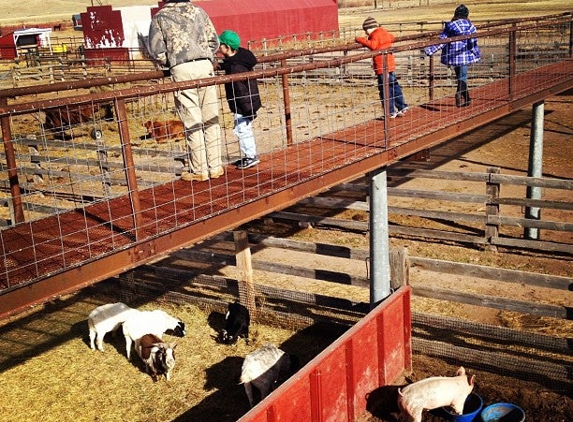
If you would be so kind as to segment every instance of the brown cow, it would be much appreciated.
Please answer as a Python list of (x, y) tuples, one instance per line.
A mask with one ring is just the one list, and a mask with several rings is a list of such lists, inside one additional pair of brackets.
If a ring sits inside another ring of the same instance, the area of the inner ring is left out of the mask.
[(159, 143), (163, 143), (169, 140), (174, 139), (178, 139), (184, 138), (184, 127), (182, 122), (178, 120), (168, 120), (166, 121), (147, 121), (144, 125), (147, 131), (147, 136), (153, 138)]
[(44, 129), (52, 131), (56, 137), (65, 139), (67, 137), (65, 132), (80, 124), (89, 122), (93, 123), (100, 122), (103, 120), (108, 121), (114, 118), (111, 104), (94, 105), (86, 104), (75, 106), (69, 106), (44, 110), (45, 118)]

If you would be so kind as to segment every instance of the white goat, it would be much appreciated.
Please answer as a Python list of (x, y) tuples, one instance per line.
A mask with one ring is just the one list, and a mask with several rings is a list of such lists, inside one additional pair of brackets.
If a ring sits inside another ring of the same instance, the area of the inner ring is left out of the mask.
[(151, 375), (153, 380), (157, 382), (157, 377), (164, 374), (168, 382), (171, 377), (171, 373), (175, 365), (175, 353), (176, 343), (165, 343), (158, 337), (152, 334), (147, 334), (142, 336), (139, 343), (140, 347), (136, 349), (139, 355), (145, 364), (147, 372)]
[(173, 330), (174, 334), (180, 337), (185, 336), (185, 324), (180, 320), (171, 316), (163, 310), (155, 310), (153, 311), (140, 311), (130, 314), (123, 324), (123, 332), (125, 337), (127, 358), (130, 359), (132, 343), (135, 343), (135, 349), (139, 351), (139, 342), (142, 337), (147, 334), (153, 334), (161, 339), (164, 332), (169, 330)]
[(243, 363), (240, 380), (244, 385), (245, 391), (249, 401), (250, 406), (254, 407), (253, 393), (252, 386), (256, 387), (259, 391), (262, 400), (276, 387), (281, 373), (285, 373), (295, 369), (296, 364), (296, 358), (291, 361), (291, 356), (271, 343), (266, 345), (254, 351), (246, 356)]
[(97, 338), (97, 349), (103, 352), (103, 340), (105, 335), (109, 332), (116, 331), (120, 326), (128, 317), (132, 312), (139, 312), (120, 302), (101, 305), (91, 311), (88, 317), (89, 336), (91, 349), (95, 350), (94, 340)]

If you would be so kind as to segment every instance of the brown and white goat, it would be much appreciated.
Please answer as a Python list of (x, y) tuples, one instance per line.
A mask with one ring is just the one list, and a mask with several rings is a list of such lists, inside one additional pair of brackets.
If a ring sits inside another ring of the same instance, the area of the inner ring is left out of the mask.
[(175, 365), (175, 353), (176, 343), (165, 343), (158, 337), (152, 334), (147, 334), (140, 338), (139, 344), (138, 353), (145, 364), (147, 372), (151, 375), (154, 381), (157, 381), (157, 376), (165, 375), (167, 381), (171, 379), (171, 374)]
[(140, 349), (139, 343), (141, 338), (146, 334), (152, 334), (161, 339), (163, 334), (168, 331), (179, 337), (184, 337), (186, 333), (185, 328), (185, 323), (177, 318), (173, 317), (163, 310), (155, 310), (153, 311), (138, 311), (129, 315), (122, 326), (126, 344), (126, 350), (127, 358), (130, 360), (132, 344), (134, 344), (136, 351)]

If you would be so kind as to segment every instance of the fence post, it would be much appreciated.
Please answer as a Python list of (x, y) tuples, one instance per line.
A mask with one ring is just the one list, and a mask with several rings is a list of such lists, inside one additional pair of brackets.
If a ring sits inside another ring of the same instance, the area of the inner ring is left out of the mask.
[(110, 174), (109, 169), (108, 156), (107, 149), (105, 145), (105, 141), (102, 139), (95, 140), (97, 149), (96, 151), (98, 159), (98, 163), (102, 177), (102, 182), (104, 193), (108, 198), (112, 193), (112, 186)]
[[(544, 112), (544, 102), (541, 101), (534, 104), (532, 108), (532, 117), (530, 135), (528, 177), (542, 178), (543, 156), (543, 134)], [(528, 185), (526, 195), (528, 199), (540, 200), (542, 196), (542, 188), (539, 186), (534, 186)], [(525, 210), (525, 218), (539, 220), (541, 216), (541, 211), (539, 207), (527, 206)], [(539, 228), (527, 227), (524, 232), (526, 239), (539, 240)]]
[[(285, 120), (287, 143), (288, 146), (293, 145), (292, 124), (292, 119), (290, 105), (290, 99), (289, 80), (287, 74), (282, 74), (283, 99), (285, 111)], [(281, 67), (286, 67), (286, 59), (281, 59)]]
[(381, 168), (369, 173), (369, 187), (370, 209), (369, 215), (371, 276), (370, 285), (370, 305), (372, 309), (391, 294), (390, 278), (388, 213), (388, 207), (387, 178), (386, 167)]
[(137, 184), (137, 179), (131, 146), (128, 122), (128, 117), (125, 100), (116, 98), (114, 104), (116, 114), (118, 121), (119, 131), (122, 150), (124, 168), (128, 189), (128, 193), (133, 214), (133, 223), (135, 239), (138, 240), (144, 238), (143, 228), (143, 224), (141, 212), (141, 206), (139, 196), (139, 190)]
[[(33, 168), (39, 170), (41, 169), (41, 163), (38, 145), (35, 135), (29, 135), (27, 143), (28, 149), (30, 156), (30, 162)], [(42, 175), (40, 171), (34, 173), (33, 178), (35, 183), (44, 183)]]
[(509, 34), (509, 58), (508, 56), (509, 64), (509, 79), (508, 83), (509, 87), (509, 98), (513, 100), (513, 88), (516, 71), (516, 25), (514, 22), (513, 28)]
[[(21, 190), (18, 178), (18, 168), (13, 143), (9, 117), (2, 117), (0, 120), (0, 125), (2, 130), (2, 134), (7, 170), (7, 177), (9, 181), (12, 201), (14, 209), (14, 224), (21, 223), (25, 221), (21, 195)], [(8, 103), (6, 97), (0, 97), (0, 106), (6, 107)]]
[[(486, 194), (489, 198), (486, 204), (486, 214), (485, 237), (487, 248), (491, 250), (496, 250), (495, 241), (499, 234), (499, 223), (496, 221), (490, 221), (490, 217), (499, 217), (499, 201), (498, 203), (500, 188), (500, 183), (492, 182), (489, 176), (486, 183)], [(486, 171), (491, 174), (499, 174), (501, 170), (497, 167), (490, 167)]]
[(119, 290), (119, 300), (123, 302), (130, 303), (136, 302), (137, 294), (137, 290), (135, 277), (135, 273), (133, 270), (129, 270), (120, 274), (119, 275), (119, 284), (118, 282)]
[(394, 248), (390, 250), (390, 270), (391, 272), (390, 281), (392, 292), (403, 286), (409, 285), (409, 257), (408, 250), (405, 246), (401, 248)]
[(429, 100), (432, 101), (434, 100), (435, 72), (434, 56), (433, 55), (429, 57)]
[(256, 314), (255, 291), (253, 281), (253, 275), (251, 254), (248, 242), (248, 236), (246, 231), (234, 231), (233, 234), (235, 248), (238, 285), (240, 302), (246, 305), (252, 318), (256, 318)]

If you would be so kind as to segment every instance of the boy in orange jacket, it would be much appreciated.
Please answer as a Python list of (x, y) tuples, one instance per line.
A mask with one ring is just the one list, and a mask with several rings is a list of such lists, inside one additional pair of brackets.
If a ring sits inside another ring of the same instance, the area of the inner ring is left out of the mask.
[[(356, 37), (356, 42), (361, 44), (372, 50), (382, 50), (390, 48), (395, 39), (394, 35), (390, 33), (379, 25), (374, 18), (368, 17), (363, 23), (363, 28), (367, 35), (367, 38), (363, 37)], [(394, 118), (403, 116), (408, 107), (404, 99), (403, 93), (394, 72), (396, 67), (393, 54), (387, 54), (387, 67), (390, 96), (389, 101), (389, 117)], [(373, 58), (373, 66), (377, 79), (380, 99), (384, 108), (383, 59), (383, 55), (379, 55)]]

